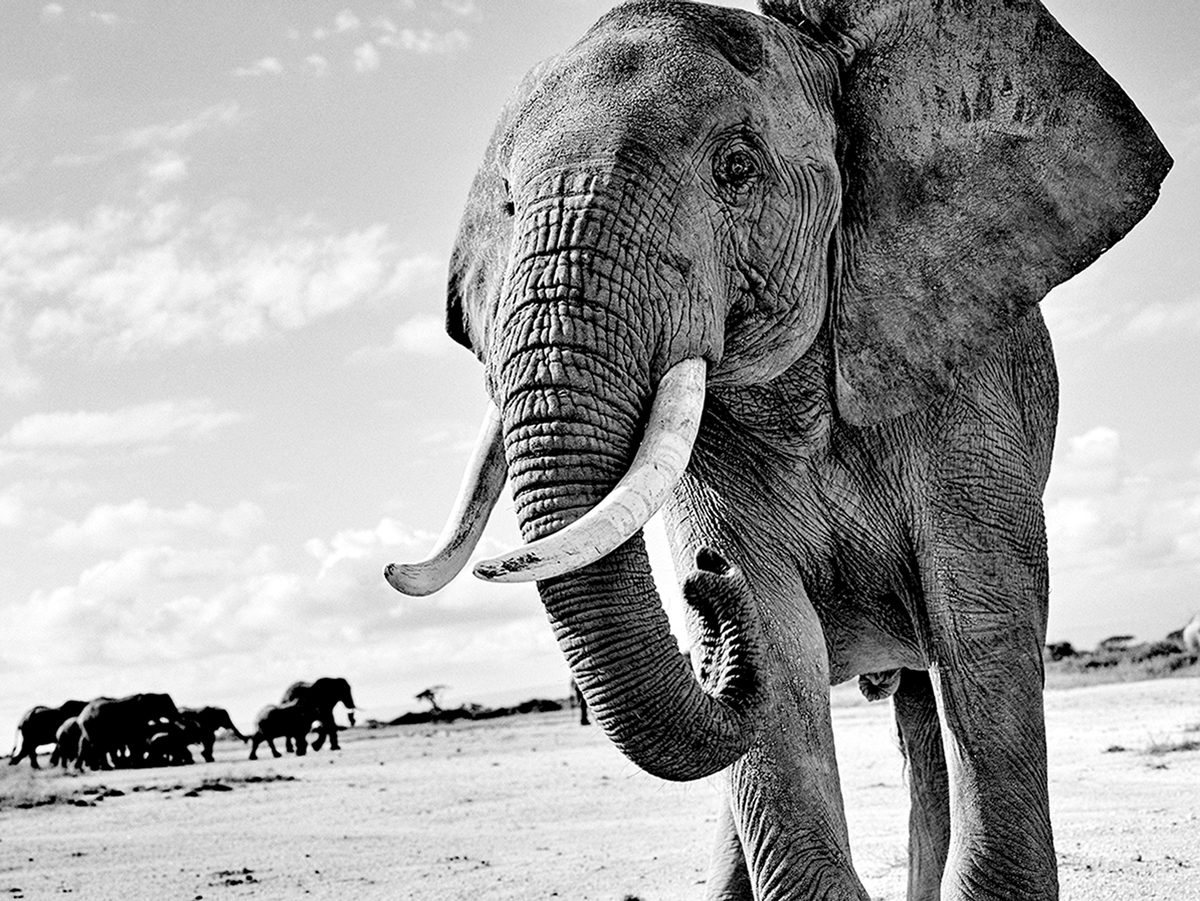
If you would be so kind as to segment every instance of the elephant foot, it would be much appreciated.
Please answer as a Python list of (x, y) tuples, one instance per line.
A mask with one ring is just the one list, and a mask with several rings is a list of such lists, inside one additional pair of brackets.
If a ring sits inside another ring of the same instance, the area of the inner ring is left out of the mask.
[(885, 699), (894, 695), (900, 686), (901, 676), (901, 669), (890, 670), (863, 674), (859, 676), (858, 684), (861, 693), (867, 700), (872, 702)]
[(276, 750), (272, 750), (273, 757), (277, 759), (283, 756), (281, 752), (279, 752)]

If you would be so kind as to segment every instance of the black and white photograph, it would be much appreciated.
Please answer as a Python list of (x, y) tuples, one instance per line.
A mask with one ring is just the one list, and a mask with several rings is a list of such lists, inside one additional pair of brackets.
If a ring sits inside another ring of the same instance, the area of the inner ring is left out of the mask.
[(343, 898), (455, 901), (1137, 901), (1200, 898), (1200, 19), (1186, 0), (38, 0), (0, 4), (0, 724), (13, 744), (0, 768), (0, 898), (123, 901)]

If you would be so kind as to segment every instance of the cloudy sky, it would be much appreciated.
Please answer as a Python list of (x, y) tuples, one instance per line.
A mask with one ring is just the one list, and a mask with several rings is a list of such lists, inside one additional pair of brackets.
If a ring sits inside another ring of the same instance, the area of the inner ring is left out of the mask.
[[(402, 599), (380, 580), (383, 563), (422, 556), (440, 529), (486, 403), (476, 361), (441, 334), (444, 271), (462, 200), (503, 97), (530, 65), (574, 40), (612, 3), (595, 0), (420, 0), (416, 2), (7, 3), (0, 49), (0, 724), (32, 704), (158, 688), (185, 704), (224, 703), (242, 724), (294, 679), (345, 673), (367, 712), (392, 713), (428, 684), (448, 683), (452, 696), (490, 700), (564, 688), (567, 676), (532, 588), (485, 586), (465, 575), (432, 599)], [(1194, 251), (1200, 192), (1200, 66), (1189, 0), (1049, 0), (1048, 6), (1135, 98), (1177, 160), (1158, 206), (1128, 239), (1044, 302), (1058, 352), (1063, 398), (1054, 476), (1046, 496), (1052, 555), (1051, 637), (1089, 644), (1119, 631), (1157, 638), (1200, 605), (1200, 429), (1195, 348), (1200, 338), (1200, 267)], [(518, 540), (509, 501), (499, 507), (482, 549), (492, 553)]]

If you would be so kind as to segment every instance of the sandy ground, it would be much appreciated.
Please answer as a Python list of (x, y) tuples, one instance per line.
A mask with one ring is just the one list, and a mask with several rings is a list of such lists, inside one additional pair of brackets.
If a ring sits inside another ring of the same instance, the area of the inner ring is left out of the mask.
[[(239, 742), (220, 744), (216, 764), (74, 776), (4, 767), (0, 777), (0, 899), (232, 899), (236, 898), (583, 899), (661, 901), (702, 897), (716, 792), (710, 784), (671, 785), (644, 775), (613, 751), (597, 728), (580, 728), (567, 711), (481, 723), (347, 731), (341, 752), (250, 762)], [(1053, 807), (1064, 899), (1200, 899), (1200, 750), (1167, 750), (1184, 743), (1200, 744), (1200, 680), (1194, 677), (1053, 691), (1047, 694)], [(904, 897), (906, 791), (888, 703), (866, 706), (841, 688), (836, 692), (835, 723), (856, 865), (873, 898), (896, 900)], [(12, 802), (52, 796), (59, 802), (17, 809)]]

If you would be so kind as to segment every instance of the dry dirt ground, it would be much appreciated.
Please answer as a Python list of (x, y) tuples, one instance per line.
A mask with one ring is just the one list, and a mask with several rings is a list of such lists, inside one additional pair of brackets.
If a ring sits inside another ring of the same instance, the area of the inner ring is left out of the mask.
[[(701, 898), (716, 797), (711, 784), (666, 784), (636, 771), (611, 748), (596, 727), (580, 728), (569, 711), (470, 724), (345, 732), (341, 752), (250, 762), (238, 742), (220, 744), (216, 764), (72, 776), (5, 767), (0, 775), (0, 899), (264, 899), (583, 899), (659, 901)], [(1200, 678), (1190, 677), (1047, 692), (1052, 795), (1064, 899), (1200, 899)], [(906, 794), (888, 703), (867, 706), (840, 688), (835, 692), (835, 722), (856, 866), (874, 899), (904, 897)]]

